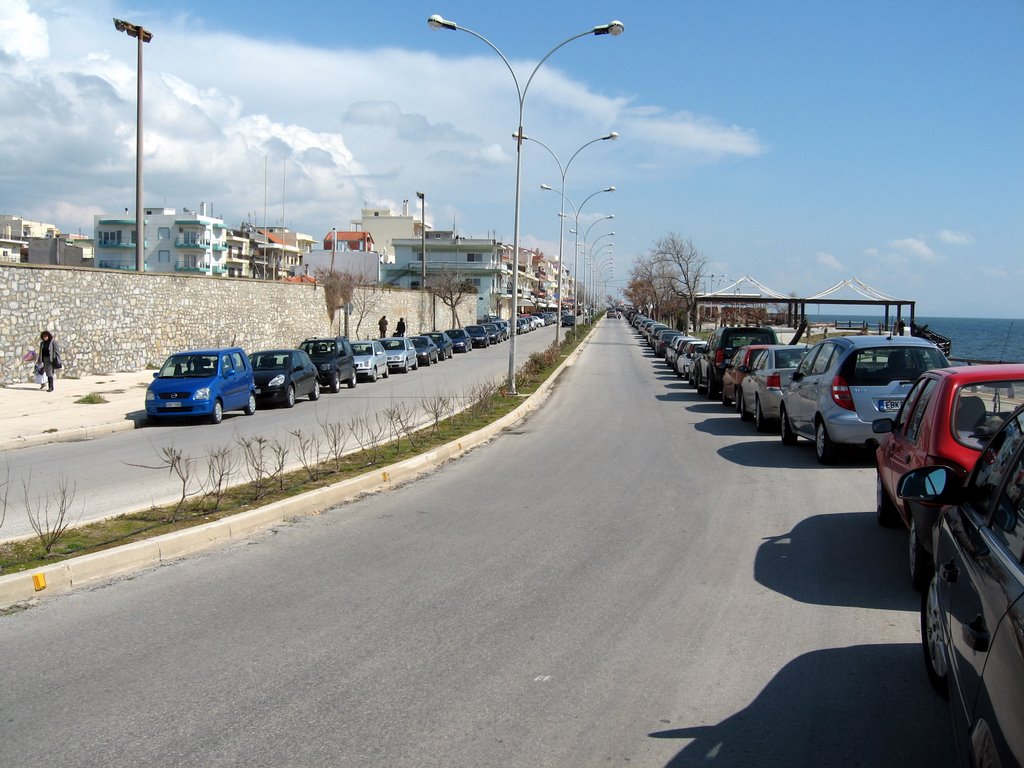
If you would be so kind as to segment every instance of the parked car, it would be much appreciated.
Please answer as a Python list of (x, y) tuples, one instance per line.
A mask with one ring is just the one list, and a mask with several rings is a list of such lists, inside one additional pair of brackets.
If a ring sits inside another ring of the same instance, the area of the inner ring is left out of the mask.
[(1024, 411), (1018, 407), (986, 445), (965, 482), (956, 468), (942, 465), (917, 468), (903, 476), (897, 486), (900, 498), (913, 504), (943, 505), (932, 539), (937, 567), (922, 602), (921, 632), (926, 670), (933, 687), (949, 702), (954, 745), (963, 766), (1024, 766), (1024, 639)]
[(763, 347), (749, 365), (749, 370), (741, 382), (738, 401), (741, 419), (753, 419), (755, 428), (759, 432), (768, 432), (776, 428), (783, 389), (790, 383), (792, 376), (808, 347), (807, 343), (796, 345), (771, 345)]
[(975, 464), (985, 444), (1016, 406), (1024, 402), (1024, 364), (966, 366), (936, 369), (922, 374), (908, 394), (895, 419), (884, 417), (874, 421), (873, 428), (879, 439), (876, 455), (876, 510), (879, 523), (886, 526), (905, 525), (909, 532), (909, 562), (911, 581), (919, 591), (925, 588), (932, 575), (932, 531), (938, 516), (938, 508), (920, 504), (906, 504), (897, 496), (896, 487), (900, 477), (910, 470), (929, 465), (942, 464), (956, 471), (963, 479)]
[(375, 340), (365, 340), (352, 342), (357, 375), (365, 378), (372, 382), (376, 382), (379, 377), (388, 377), (389, 371), (387, 354), (380, 342)]
[(707, 340), (707, 348), (696, 361), (695, 384), (698, 391), (704, 391), (709, 400), (715, 400), (720, 396), (723, 376), (728, 362), (739, 347), (752, 344), (778, 344), (778, 339), (773, 329), (769, 327), (720, 327), (715, 330)]
[(486, 329), (481, 325), (467, 325), (465, 330), (472, 340), (473, 347), (479, 347), (486, 348), (490, 346), (489, 336)]
[(576, 319), (574, 315), (570, 314), (563, 314), (561, 321), (562, 327), (566, 327), (571, 328), (575, 327), (576, 323)]
[(678, 373), (676, 364), (679, 356), (685, 344), (690, 341), (695, 341), (697, 339), (684, 333), (671, 339), (666, 347), (665, 358), (666, 365), (674, 372)]
[(500, 333), (499, 341), (504, 341), (508, 340), (511, 334), (509, 321), (499, 318), (495, 319), (492, 319), (488, 321), (498, 326)]
[(404, 374), (412, 370), (417, 370), (419, 365), (416, 349), (409, 337), (387, 337), (379, 340), (387, 356), (389, 370), (401, 370)]
[(154, 375), (154, 379), (148, 387), (144, 398), (148, 422), (155, 425), (168, 418), (204, 417), (215, 424), (221, 423), (225, 411), (242, 410), (248, 416), (256, 412), (255, 384), (251, 365), (244, 351), (237, 347), (185, 351), (171, 355)]
[(293, 407), (298, 397), (307, 397), (312, 401), (319, 399), (320, 391), (317, 368), (305, 352), (297, 349), (255, 351), (248, 356), (253, 371), (255, 386), (254, 392), (259, 404), (281, 404), (288, 408)]
[(429, 337), (424, 335), (409, 337), (415, 348), (418, 364), (429, 367), (433, 363), (439, 362), (439, 349)]
[(691, 386), (695, 386), (695, 366), (696, 362), (706, 350), (707, 346), (706, 341), (700, 340), (695, 340), (685, 344), (677, 360), (677, 371), (682, 378), (686, 379)]
[(669, 341), (674, 338), (681, 337), (682, 333), (673, 329), (667, 329), (659, 332), (654, 338), (654, 342), (653, 347), (656, 357), (665, 358)]
[(447, 332), (441, 331), (436, 331), (425, 334), (438, 346), (440, 360), (450, 359), (453, 354), (453, 342)]
[(452, 352), (466, 353), (472, 351), (473, 347), (472, 339), (464, 329), (460, 328), (458, 329), (450, 329), (445, 332), (452, 341)]
[(819, 342), (808, 350), (783, 393), (780, 408), (781, 439), (785, 445), (794, 445), (800, 436), (813, 440), (819, 463), (830, 464), (837, 460), (837, 445), (867, 446), (875, 442), (872, 426), (874, 419), (898, 412), (913, 382), (925, 371), (948, 366), (948, 360), (933, 343), (917, 337), (858, 336), (835, 336)]
[(342, 336), (323, 338), (311, 338), (304, 340), (299, 347), (307, 353), (317, 367), (320, 385), (335, 393), (340, 392), (340, 383), (344, 380), (349, 388), (356, 388), (357, 377), (351, 344), (347, 338)]
[(743, 346), (739, 348), (728, 363), (722, 376), (721, 395), (721, 403), (726, 406), (733, 404), (737, 412), (741, 413), (741, 400), (739, 396), (741, 383), (750, 370), (751, 363), (754, 357), (769, 345), (752, 344)]
[(487, 333), (489, 343), (494, 344), (500, 343), (502, 339), (502, 331), (496, 323), (483, 323), (481, 324)]

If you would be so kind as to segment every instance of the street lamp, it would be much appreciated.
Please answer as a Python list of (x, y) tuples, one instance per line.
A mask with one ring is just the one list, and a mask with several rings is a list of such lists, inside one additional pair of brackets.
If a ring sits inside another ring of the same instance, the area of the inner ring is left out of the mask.
[(597, 242), (605, 237), (614, 236), (616, 232), (610, 232), (596, 238), (590, 246), (590, 295), (596, 300), (596, 279), (598, 267), (608, 263), (608, 260), (603, 261), (600, 266), (597, 262), (597, 258), (600, 253), (606, 249), (610, 249), (614, 250), (614, 242), (606, 243), (599, 248), (596, 248)]
[(116, 30), (138, 39), (137, 52), (137, 129), (136, 178), (136, 271), (144, 272), (144, 221), (143, 196), (143, 44), (151, 41), (153, 36), (151, 32), (138, 25), (120, 19), (114, 18), (113, 22)]
[[(622, 33), (624, 29), (622, 22), (616, 20), (575, 35), (558, 44), (542, 57), (532, 71), (525, 85), (521, 87), (515, 72), (506, 56), (491, 41), (474, 31), (436, 14), (430, 16), (427, 21), (431, 28), (465, 32), (480, 40), (498, 54), (510, 72), (517, 90), (519, 115), (517, 132), (515, 193), (514, 214), (513, 261), (511, 315), (512, 326), (517, 322), (518, 277), (520, 222), (520, 188), (523, 133), (523, 117), (525, 96), (534, 76), (547, 59), (563, 46), (577, 39), (590, 35), (609, 35), (616, 36)], [(516, 334), (510, 336), (508, 383), (509, 394), (516, 394), (515, 379), (515, 360)]]
[[(416, 195), (420, 202), (421, 210), (421, 296), (427, 289), (427, 257), (425, 239), (425, 193), (416, 191)], [(433, 311), (432, 310), (431, 326), (431, 330), (435, 330), (434, 325)]]
[[(522, 139), (532, 141), (545, 149), (552, 156), (559, 168), (561, 178), (559, 223), (560, 221), (558, 263), (559, 270), (556, 291), (558, 295), (557, 304), (557, 318), (555, 336), (555, 344), (559, 344), (562, 310), (562, 281), (564, 225), (565, 183), (567, 172), (572, 162), (583, 149), (599, 141), (612, 140), (617, 140), (619, 134), (613, 131), (606, 135), (590, 140), (577, 149), (564, 166), (556, 155), (546, 144), (532, 137), (522, 136)], [(540, 188), (553, 191), (552, 187), (542, 184)]]
[[(589, 233), (592, 228), (601, 221), (614, 219), (614, 214), (610, 214), (599, 218), (590, 224), (584, 235), (584, 244), (583, 251), (585, 260), (584, 267), (584, 311), (586, 308), (586, 301), (588, 285), (588, 273), (586, 263), (589, 254), (588, 245)], [(600, 237), (603, 237), (615, 234), (614, 231)]]
[[(563, 199), (573, 208), (575, 227), (571, 232), (575, 235), (574, 255), (573, 264), (574, 294), (578, 292), (579, 288), (578, 267), (579, 243), (579, 218), (584, 206), (590, 199), (599, 194), (609, 192), (614, 192), (616, 188), (613, 185), (593, 193), (583, 200), (578, 208), (573, 204), (571, 200), (563, 195)], [(574, 296), (574, 315), (577, 314), (578, 306), (575, 295)], [(613, 214), (602, 218), (614, 218)], [(544, 184), (541, 188), (552, 189)]]

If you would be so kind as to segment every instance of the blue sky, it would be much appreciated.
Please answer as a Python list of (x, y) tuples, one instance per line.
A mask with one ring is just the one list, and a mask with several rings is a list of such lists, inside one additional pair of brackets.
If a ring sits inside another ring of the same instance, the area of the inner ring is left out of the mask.
[[(0, 210), (91, 233), (92, 215), (134, 208), (135, 45), (110, 22), (114, 16), (142, 24), (155, 33), (145, 52), (146, 204), (196, 208), (204, 200), (232, 226), (247, 220), (284, 225), (320, 237), (333, 226), (346, 229), (363, 205), (416, 206), (415, 191), (426, 191), (428, 223), (469, 236), (512, 240), (517, 98), (509, 72), (491, 50), (467, 33), (429, 30), (425, 19), (435, 12), (487, 37), (508, 56), (521, 80), (554, 45), (595, 25), (621, 18), (626, 28), (621, 37), (584, 37), (559, 50), (542, 66), (526, 97), (524, 132), (546, 143), (564, 161), (590, 139), (617, 130), (620, 140), (591, 145), (577, 156), (567, 176), (567, 197), (576, 202), (611, 184), (617, 192), (595, 196), (586, 206), (580, 220), (598, 236), (611, 231), (616, 281), (625, 281), (632, 259), (669, 232), (691, 239), (709, 260), (709, 272), (735, 280), (748, 274), (777, 291), (809, 295), (853, 276), (892, 296), (917, 300), (920, 315), (1024, 317), (1018, 293), (1024, 270), (1024, 8), (1022, 0), (826, 3), (806, 1), (696, 0), (689, 2), (394, 2), (390, 3), (7, 0), (0, 7), (0, 106), (19, 117), (0, 124)], [(560, 182), (555, 164), (542, 148), (524, 145), (522, 231), (523, 244), (558, 253), (558, 196), (539, 187)]]

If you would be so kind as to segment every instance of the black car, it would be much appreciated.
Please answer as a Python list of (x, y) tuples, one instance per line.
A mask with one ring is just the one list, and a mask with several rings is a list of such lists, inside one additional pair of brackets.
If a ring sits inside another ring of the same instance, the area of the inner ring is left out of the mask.
[(561, 323), (562, 327), (575, 327), (576, 323), (576, 319), (574, 315), (570, 314), (563, 314), (562, 316)]
[(933, 686), (949, 703), (955, 741), (962, 766), (1024, 765), (1024, 537), (1024, 405), (1016, 409), (987, 443), (966, 481), (950, 466), (929, 466), (907, 472), (897, 484), (898, 494), (911, 505), (943, 504), (933, 537), (935, 571), (922, 603), (921, 627), (926, 669)]
[(486, 323), (481, 323), (482, 327), (487, 331), (488, 339), (491, 344), (496, 344), (502, 341), (502, 331), (498, 324), (491, 322)]
[(339, 391), (341, 382), (345, 381), (349, 388), (355, 388), (357, 384), (357, 376), (354, 359), (354, 352), (346, 336), (323, 338), (308, 338), (301, 343), (300, 348), (307, 353), (317, 367), (320, 385), (335, 393)]
[(439, 359), (443, 360), (452, 358), (453, 352), (453, 342), (449, 335), (445, 332), (436, 332), (425, 333), (435, 344), (438, 348), (439, 352)]
[(428, 366), (439, 361), (439, 352), (438, 348), (428, 336), (422, 335), (410, 337), (410, 338), (416, 350), (417, 360), (420, 365)]
[(473, 346), (487, 348), (490, 344), (489, 335), (486, 329), (481, 325), (469, 325), (465, 327), (466, 333), (470, 336)]
[(298, 397), (308, 397), (312, 402), (320, 397), (320, 390), (317, 369), (305, 351), (294, 349), (255, 351), (248, 355), (253, 370), (256, 400), (261, 403), (280, 404), (289, 408), (293, 407)]
[(473, 347), (473, 340), (465, 330), (461, 329), (450, 329), (444, 332), (452, 340), (452, 351), (464, 353), (472, 351)]

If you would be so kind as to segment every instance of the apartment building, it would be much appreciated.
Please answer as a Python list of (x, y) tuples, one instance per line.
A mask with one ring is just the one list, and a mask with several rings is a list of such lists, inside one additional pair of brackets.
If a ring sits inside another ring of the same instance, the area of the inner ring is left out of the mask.
[[(205, 203), (201, 203), (198, 212), (186, 208), (179, 212), (172, 208), (157, 207), (144, 209), (144, 269), (149, 272), (194, 273), (213, 275), (226, 275), (228, 271), (225, 263), (228, 229), (221, 219), (208, 215)], [(137, 231), (135, 218), (129, 215), (126, 208), (124, 216), (101, 215), (94, 217), (94, 230), (95, 266), (99, 268), (130, 270), (136, 270), (136, 247)]]

